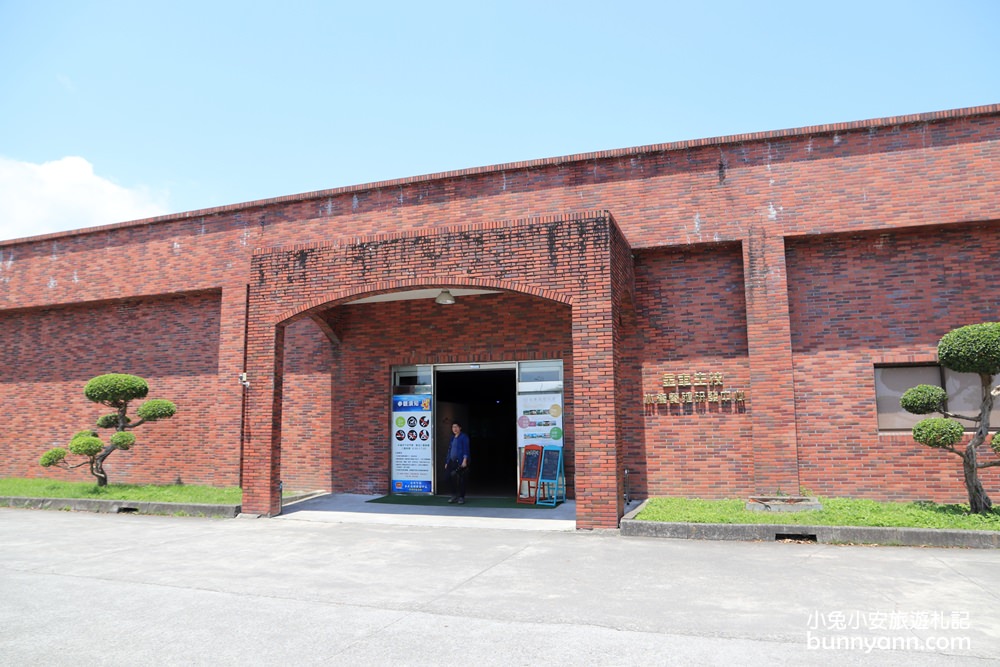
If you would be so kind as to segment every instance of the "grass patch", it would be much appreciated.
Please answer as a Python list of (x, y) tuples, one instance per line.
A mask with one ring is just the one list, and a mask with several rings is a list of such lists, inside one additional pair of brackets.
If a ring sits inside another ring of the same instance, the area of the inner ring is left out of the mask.
[(819, 498), (824, 509), (795, 512), (750, 511), (745, 509), (745, 499), (710, 500), (675, 498), (652, 498), (635, 518), (642, 521), (736, 524), (783, 524), (841, 526), (904, 527), (932, 529), (1000, 530), (1000, 512), (996, 508), (988, 515), (968, 514), (968, 505), (950, 504), (939, 504), (927, 501), (903, 503), (841, 498)]
[(79, 482), (69, 482), (46, 479), (0, 478), (0, 496), (43, 498), (76, 498), (157, 502), (237, 505), (242, 503), (242, 490), (237, 487), (220, 488), (216, 487), (191, 485), (144, 485), (110, 484), (105, 487), (98, 487), (95, 483)]

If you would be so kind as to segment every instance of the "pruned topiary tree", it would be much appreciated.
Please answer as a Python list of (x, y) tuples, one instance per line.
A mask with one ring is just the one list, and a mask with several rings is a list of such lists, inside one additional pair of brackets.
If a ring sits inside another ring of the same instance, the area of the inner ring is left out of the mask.
[[(977, 374), (980, 379), (982, 399), (978, 416), (956, 414), (946, 410), (947, 393), (940, 387), (929, 385), (919, 385), (908, 390), (901, 397), (901, 407), (910, 413), (920, 415), (937, 413), (943, 416), (923, 419), (914, 426), (912, 432), (916, 441), (927, 446), (947, 451), (962, 457), (964, 477), (971, 512), (982, 514), (991, 511), (992, 503), (983, 487), (979, 475), (979, 469), (1000, 465), (1000, 460), (984, 462), (978, 460), (978, 448), (984, 444), (990, 436), (990, 415), (995, 399), (1000, 393), (1000, 385), (993, 387), (994, 377), (1000, 373), (1000, 323), (982, 323), (957, 328), (944, 335), (938, 344), (938, 357), (941, 365), (956, 372)], [(965, 435), (963, 426), (956, 419), (975, 424), (976, 430), (963, 450), (956, 447)], [(1000, 455), (1000, 440), (994, 434), (989, 444)]]
[[(140, 420), (133, 423), (127, 412), (130, 401), (145, 398), (149, 390), (147, 382), (141, 377), (125, 374), (105, 374), (93, 378), (85, 384), (84, 395), (91, 401), (113, 408), (115, 412), (101, 416), (96, 423), (97, 427), (115, 430), (106, 445), (94, 430), (77, 431), (68, 444), (69, 451), (61, 447), (51, 449), (41, 456), (39, 463), (45, 467), (55, 466), (70, 469), (89, 464), (90, 473), (97, 478), (97, 486), (107, 486), (108, 478), (103, 465), (108, 456), (117, 449), (128, 450), (136, 443), (136, 437), (128, 431), (145, 423), (170, 418), (176, 413), (176, 406), (171, 401), (160, 399), (150, 399), (139, 406), (136, 413)], [(70, 452), (88, 459), (76, 465), (69, 465), (65, 459)]]

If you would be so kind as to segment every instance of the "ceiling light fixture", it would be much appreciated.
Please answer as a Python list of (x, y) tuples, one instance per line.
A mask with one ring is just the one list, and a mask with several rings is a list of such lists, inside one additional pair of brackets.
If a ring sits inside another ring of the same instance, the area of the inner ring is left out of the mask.
[(442, 289), (438, 296), (435, 299), (435, 303), (442, 305), (450, 305), (455, 303), (455, 299), (448, 289)]

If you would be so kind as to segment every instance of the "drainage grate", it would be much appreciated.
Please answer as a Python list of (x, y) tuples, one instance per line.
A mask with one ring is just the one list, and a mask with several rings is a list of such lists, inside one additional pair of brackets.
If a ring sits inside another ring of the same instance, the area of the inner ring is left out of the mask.
[(117, 509), (117, 513), (138, 513), (139, 509), (136, 507), (120, 507)]
[(782, 533), (777, 533), (775, 536), (775, 541), (782, 541), (802, 543), (817, 543), (817, 536), (814, 534)]

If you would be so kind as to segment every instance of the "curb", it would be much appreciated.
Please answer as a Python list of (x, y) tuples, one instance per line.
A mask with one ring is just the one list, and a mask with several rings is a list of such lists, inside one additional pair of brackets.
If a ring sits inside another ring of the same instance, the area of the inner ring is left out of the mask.
[(223, 505), (117, 500), (44, 498), (24, 497), (0, 497), (0, 506), (29, 509), (66, 510), (105, 513), (129, 513), (171, 515), (179, 514), (215, 518), (234, 518), (240, 513), (241, 505)]
[(828, 544), (866, 544), (888, 546), (959, 547), (964, 548), (1000, 548), (1000, 531), (984, 531), (883, 527), (837, 526), (785, 524), (716, 524), (674, 523), (634, 520), (635, 516), (643, 509), (647, 501), (643, 501), (636, 509), (627, 513), (620, 522), (620, 535), (628, 537), (645, 537), (734, 541), (770, 541), (793, 539)]

